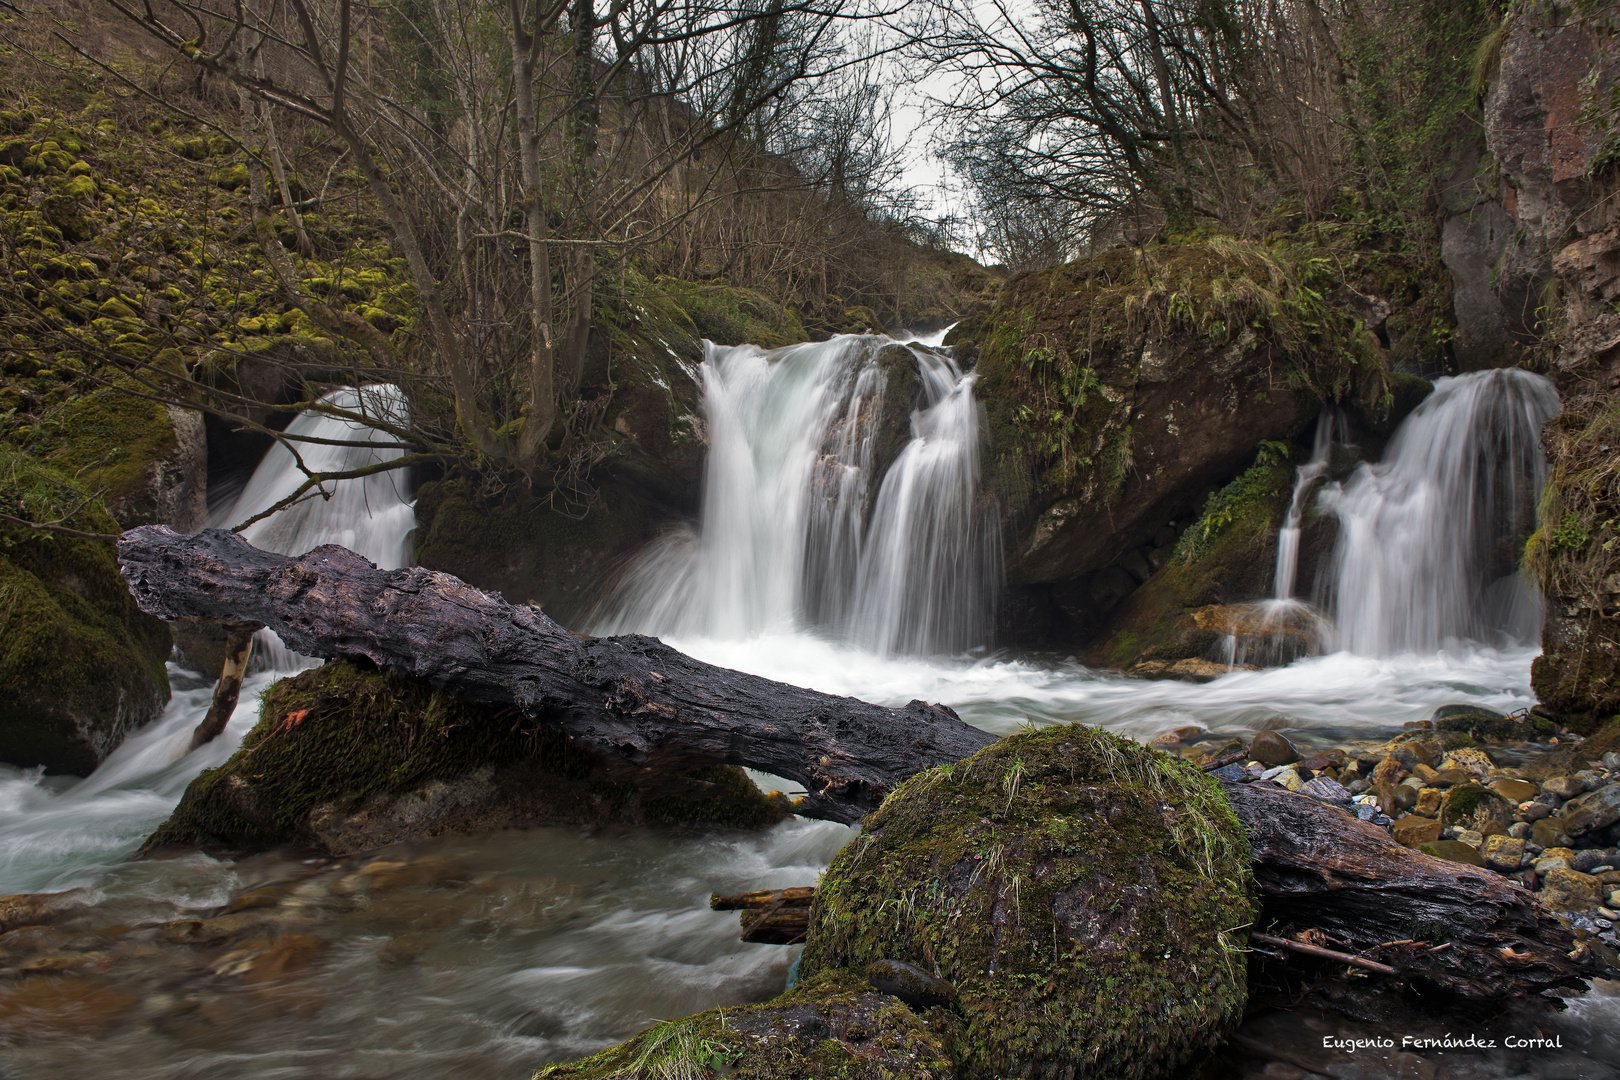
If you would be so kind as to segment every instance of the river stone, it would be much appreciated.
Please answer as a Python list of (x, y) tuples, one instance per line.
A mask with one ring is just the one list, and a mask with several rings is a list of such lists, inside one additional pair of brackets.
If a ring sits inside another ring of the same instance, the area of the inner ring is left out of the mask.
[(1611, 784), (1571, 800), (1563, 809), (1565, 829), (1570, 835), (1577, 836), (1608, 826), (1620, 819), (1620, 784)]
[(1420, 791), (1414, 811), (1421, 816), (1437, 818), (1443, 797), (1443, 793), (1441, 789), (1433, 787), (1428, 787)]
[(1409, 814), (1395, 821), (1390, 828), (1395, 840), (1403, 846), (1413, 848), (1439, 840), (1442, 828), (1438, 821), (1425, 817)]
[(1585, 792), (1585, 786), (1583, 782), (1566, 775), (1548, 779), (1541, 784), (1542, 793), (1552, 795), (1562, 800), (1568, 800)]
[(1538, 897), (1544, 906), (1551, 911), (1567, 914), (1583, 913), (1597, 907), (1603, 900), (1601, 888), (1596, 879), (1587, 874), (1566, 868), (1554, 868), (1546, 874)]
[(1292, 742), (1280, 733), (1273, 731), (1262, 731), (1255, 736), (1249, 748), (1250, 758), (1271, 767), (1286, 765), (1299, 761), (1301, 756)]
[(1503, 835), (1486, 836), (1479, 849), (1481, 856), (1488, 867), (1504, 872), (1513, 872), (1519, 869), (1525, 847), (1523, 840)]
[(1437, 840), (1420, 845), (1419, 850), (1424, 853), (1444, 859), (1483, 868), (1484, 860), (1475, 848), (1456, 840)]
[(1480, 830), (1488, 821), (1495, 820), (1505, 826), (1514, 819), (1514, 807), (1499, 795), (1477, 784), (1465, 784), (1448, 789), (1442, 799), (1440, 818), (1442, 825), (1466, 829)]
[(1189, 765), (1103, 731), (1070, 724), (1010, 735), (966, 760), (920, 773), (895, 790), (831, 864), (816, 895), (802, 966), (805, 975), (892, 958), (933, 972), (956, 988), (966, 1029), (956, 1049), (960, 1080), (1075, 1077), (1166, 1078), (1226, 1037), (1240, 1018), (1247, 995), (1240, 929), (1253, 919), (1248, 858), (1240, 827), (1218, 785)]
[(1516, 779), (1499, 779), (1489, 785), (1491, 790), (1513, 803), (1517, 804), (1533, 800), (1539, 792), (1539, 788), (1532, 782)]
[(1565, 829), (1563, 819), (1555, 815), (1535, 821), (1531, 827), (1531, 840), (1545, 849), (1566, 848), (1572, 844), (1572, 840)]

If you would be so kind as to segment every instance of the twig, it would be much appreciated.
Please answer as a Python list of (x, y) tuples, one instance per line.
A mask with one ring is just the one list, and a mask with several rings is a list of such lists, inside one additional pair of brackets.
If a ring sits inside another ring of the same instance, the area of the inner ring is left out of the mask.
[(34, 530), (51, 532), (82, 539), (115, 541), (119, 539), (119, 534), (96, 533), (78, 530), (52, 523), (37, 523), (0, 512), (0, 521), (23, 526)]
[(1242, 760), (1247, 756), (1249, 750), (1245, 749), (1231, 752), (1201, 766), (1202, 771), (1208, 772)]
[(1399, 973), (1395, 968), (1366, 958), (1323, 948), (1261, 933), (1251, 932), (1250, 940), (1295, 951), (1304, 954), (1344, 963), (1382, 974), (1395, 975)]

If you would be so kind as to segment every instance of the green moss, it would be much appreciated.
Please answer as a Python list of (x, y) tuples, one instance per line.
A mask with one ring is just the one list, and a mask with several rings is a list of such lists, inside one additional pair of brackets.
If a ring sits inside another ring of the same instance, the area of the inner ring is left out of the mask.
[(922, 1018), (847, 971), (830, 971), (802, 981), (795, 989), (767, 1003), (711, 1010), (682, 1020), (661, 1022), (623, 1043), (577, 1062), (549, 1066), (535, 1074), (536, 1080), (705, 1080), (722, 1075), (733, 1080), (945, 1080), (953, 1073), (948, 1047), (959, 1026), (939, 1009)]
[(117, 505), (147, 486), (153, 463), (170, 455), (178, 446), (173, 424), (163, 404), (108, 388), (74, 399), (54, 417), (50, 424), (39, 427), (29, 446), (54, 467), (75, 476), (81, 485), (100, 494), (106, 504)]
[(797, 316), (759, 291), (723, 283), (694, 283), (660, 275), (654, 282), (657, 288), (668, 294), (687, 314), (702, 336), (722, 345), (754, 344), (764, 348), (774, 348), (804, 341), (807, 335)]
[(147, 845), (220, 846), (238, 851), (283, 843), (318, 843), (311, 818), (319, 812), (353, 814), (374, 799), (408, 795), (435, 781), (453, 782), (485, 769), (489, 802), (517, 806), (500, 820), (592, 824), (612, 821), (762, 827), (783, 817), (783, 802), (765, 797), (739, 769), (722, 765), (674, 776), (606, 760), (580, 748), (558, 730), (526, 720), (513, 709), (465, 703), (419, 680), (336, 662), (274, 684), (263, 696), (260, 723), (243, 738), (242, 747), (225, 765), (201, 774), (189, 787), (173, 814)]
[(967, 1029), (956, 1053), (960, 1077), (1165, 1076), (1223, 1037), (1239, 1018), (1246, 995), (1241, 929), (1252, 920), (1247, 847), (1240, 827), (1215, 782), (1184, 763), (1102, 731), (1071, 725), (1011, 735), (967, 760), (920, 774), (898, 788), (833, 862), (817, 893), (802, 969), (806, 974), (893, 958), (934, 972), (957, 988)]
[[(171, 645), (167, 625), (140, 612), (122, 580), (111, 543), (0, 526), (0, 685), (7, 689), (0, 701), (0, 759), (21, 766), (45, 765), (52, 770), (88, 774), (131, 730), (155, 718), (170, 693), (164, 664)], [(65, 478), (12, 451), (0, 461), (0, 498), (33, 520), (55, 520), (67, 515), (70, 526), (86, 531), (117, 532), (117, 524)]]

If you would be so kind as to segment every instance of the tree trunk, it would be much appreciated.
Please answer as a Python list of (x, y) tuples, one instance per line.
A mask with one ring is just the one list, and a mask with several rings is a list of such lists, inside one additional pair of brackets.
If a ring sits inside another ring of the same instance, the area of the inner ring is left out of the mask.
[[(584, 743), (639, 761), (666, 745), (790, 778), (808, 788), (794, 809), (805, 815), (853, 824), (902, 780), (932, 765), (960, 760), (995, 740), (943, 706), (914, 701), (897, 710), (795, 687), (701, 663), (646, 635), (588, 638), (571, 634), (534, 607), (514, 606), (445, 574), (418, 567), (384, 572), (348, 549), (327, 545), (297, 558), (262, 551), (223, 529), (186, 536), (159, 525), (124, 532), (118, 544), (122, 572), (141, 610), (158, 617), (263, 623), (300, 653), (387, 665), (473, 701), (511, 705)], [(1266, 784), (1228, 783), (1228, 798), (1249, 833), (1263, 929), (1285, 936), (1303, 929), (1325, 930), (1343, 948), (1368, 952), (1410, 978), (1480, 1001), (1541, 992), (1597, 973), (1594, 964), (1522, 886), (1500, 875), (1400, 848), (1383, 830), (1357, 820), (1343, 809)], [(1422, 940), (1443, 932), (1448, 944), (1436, 949)]]

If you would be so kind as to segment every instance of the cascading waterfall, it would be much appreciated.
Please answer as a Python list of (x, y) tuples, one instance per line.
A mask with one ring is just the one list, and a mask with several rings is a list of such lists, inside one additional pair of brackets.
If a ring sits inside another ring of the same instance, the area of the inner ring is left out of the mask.
[(1311, 458), (1298, 468), (1288, 511), (1278, 536), (1278, 554), (1273, 597), (1277, 601), (1291, 601), (1296, 585), (1301, 526), (1308, 499), (1329, 468), (1335, 446), (1348, 442), (1348, 431), (1343, 414), (1336, 409), (1328, 408), (1319, 416)]
[(1555, 390), (1545, 378), (1521, 370), (1493, 370), (1437, 380), (1434, 392), (1398, 428), (1380, 464), (1359, 466), (1346, 482), (1323, 487), (1321, 505), (1336, 514), (1341, 525), (1330, 592), (1323, 605), (1334, 613), (1336, 647), (1355, 653), (1376, 656), (1450, 648), (1468, 642), (1497, 646), (1536, 642), (1540, 629), (1540, 600), (1517, 568), (1524, 540), (1534, 525), (1535, 502), (1547, 468), (1539, 446), (1540, 428), (1560, 409)]
[(710, 347), (702, 371), (710, 440), (700, 526), (671, 533), (643, 554), (623, 577), (596, 621), (602, 633), (640, 631), (681, 638), (745, 639), (768, 631), (814, 629), (884, 655), (957, 652), (986, 641), (1000, 561), (992, 515), (978, 493), (979, 421), (971, 374), (962, 374), (948, 357), (923, 346), (910, 349), (921, 380), (921, 399), (911, 416), (911, 436), (873, 491), (887, 378), (877, 356), (892, 340), (874, 336), (843, 336), (766, 352), (752, 346)]
[[(325, 497), (310, 492), (306, 498), (246, 527), (241, 535), (256, 547), (296, 556), (321, 545), (336, 544), (356, 551), (384, 569), (396, 569), (411, 562), (410, 534), (415, 524), (413, 504), (403, 496), (406, 479), (399, 470), (385, 470), (372, 475), (327, 483)], [(238, 497), (213, 515), (212, 525), (226, 528), (259, 515), (295, 493), (307, 476), (297, 465), (300, 457), (310, 473), (346, 473), (400, 457), (394, 436), (371, 425), (310, 409), (293, 419), (284, 434), (298, 437), (291, 446), (278, 442), (269, 450)], [(401, 391), (389, 383), (357, 388), (341, 388), (322, 397), (321, 405), (374, 419), (401, 429), (408, 423), (408, 406)], [(273, 633), (264, 629), (254, 639), (255, 666), (266, 665), (277, 671), (295, 671), (307, 662), (287, 650)]]

